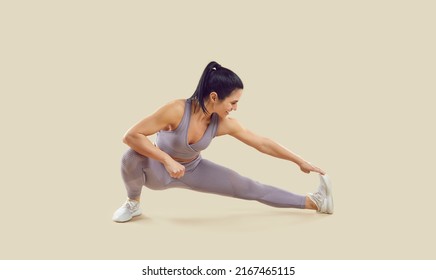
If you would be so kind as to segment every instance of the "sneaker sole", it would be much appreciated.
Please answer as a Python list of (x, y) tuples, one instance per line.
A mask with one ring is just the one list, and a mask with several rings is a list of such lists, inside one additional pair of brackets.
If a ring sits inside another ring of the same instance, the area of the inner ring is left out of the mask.
[(333, 214), (334, 208), (333, 198), (332, 193), (332, 185), (328, 176), (326, 175), (322, 175), (320, 176), (322, 180), (322, 181), (326, 188), (327, 208), (326, 213), (331, 214)]

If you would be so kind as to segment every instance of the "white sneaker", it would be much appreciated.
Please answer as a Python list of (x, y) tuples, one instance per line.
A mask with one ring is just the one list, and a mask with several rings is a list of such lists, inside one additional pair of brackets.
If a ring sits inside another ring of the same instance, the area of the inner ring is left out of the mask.
[(317, 192), (315, 193), (309, 193), (308, 196), (317, 206), (318, 210), (316, 211), (320, 213), (332, 214), (334, 209), (332, 193), (332, 186), (328, 176), (326, 175), (320, 175), (320, 185)]
[(116, 222), (125, 222), (131, 220), (133, 217), (141, 215), (140, 203), (136, 201), (132, 200), (128, 200), (118, 209), (117, 209), (113, 215), (112, 220)]

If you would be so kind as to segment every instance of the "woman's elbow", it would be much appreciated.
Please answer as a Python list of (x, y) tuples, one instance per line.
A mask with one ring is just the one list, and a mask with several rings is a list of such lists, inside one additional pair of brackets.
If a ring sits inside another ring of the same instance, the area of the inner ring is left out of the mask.
[(128, 132), (126, 133), (125, 133), (122, 139), (123, 143), (130, 146), (131, 142), (132, 144), (132, 139), (134, 138), (132, 134)]

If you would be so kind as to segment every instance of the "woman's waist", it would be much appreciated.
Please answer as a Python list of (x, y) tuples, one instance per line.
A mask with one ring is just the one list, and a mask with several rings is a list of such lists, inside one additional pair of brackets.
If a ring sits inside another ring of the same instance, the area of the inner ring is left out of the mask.
[(187, 164), (194, 161), (200, 157), (200, 154), (197, 154), (195, 157), (187, 159), (185, 158), (178, 158), (170, 155), (172, 159), (173, 159), (178, 162), (182, 164)]
[(167, 149), (163, 149), (160, 147), (155, 143), (154, 144), (155, 146), (164, 152), (168, 154), (171, 158), (180, 163), (185, 164), (192, 162), (200, 157), (200, 153), (198, 152), (193, 152), (188, 154), (175, 151), (171, 151)]

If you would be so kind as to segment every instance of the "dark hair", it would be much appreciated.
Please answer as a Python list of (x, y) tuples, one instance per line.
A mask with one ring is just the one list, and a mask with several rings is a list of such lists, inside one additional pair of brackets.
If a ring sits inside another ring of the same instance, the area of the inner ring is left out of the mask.
[(207, 113), (207, 110), (204, 101), (209, 95), (212, 92), (216, 92), (219, 100), (225, 99), (227, 97), (236, 89), (243, 89), (243, 84), (240, 78), (232, 71), (222, 66), (216, 62), (212, 60), (206, 67), (203, 72), (197, 87), (193, 95), (188, 99), (192, 100), (196, 100), (199, 104), (203, 112)]

